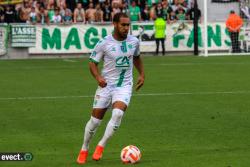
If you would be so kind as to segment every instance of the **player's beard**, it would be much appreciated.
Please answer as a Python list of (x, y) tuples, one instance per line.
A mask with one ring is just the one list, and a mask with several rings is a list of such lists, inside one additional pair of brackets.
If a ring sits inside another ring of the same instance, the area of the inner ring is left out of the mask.
[(117, 31), (117, 32), (120, 38), (124, 40), (125, 39), (127, 38), (128, 32), (127, 30), (126, 32), (126, 30), (122, 32), (121, 30), (120, 32), (118, 28)]

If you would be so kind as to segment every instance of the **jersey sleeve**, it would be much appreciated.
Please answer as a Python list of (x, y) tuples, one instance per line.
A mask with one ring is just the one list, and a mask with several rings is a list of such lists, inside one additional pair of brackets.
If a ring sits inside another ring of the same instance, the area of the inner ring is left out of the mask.
[(104, 55), (104, 45), (105, 47), (104, 42), (104, 40), (100, 40), (96, 45), (90, 56), (90, 61), (94, 62), (95, 63), (99, 63), (103, 57)]
[(137, 41), (135, 47), (135, 51), (133, 56), (136, 57), (140, 56), (140, 42), (137, 38)]

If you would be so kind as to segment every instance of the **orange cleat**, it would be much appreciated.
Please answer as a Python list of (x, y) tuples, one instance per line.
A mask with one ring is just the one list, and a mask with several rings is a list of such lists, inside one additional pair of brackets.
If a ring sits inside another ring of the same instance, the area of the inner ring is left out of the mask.
[(87, 160), (88, 152), (88, 151), (81, 150), (78, 156), (77, 161), (78, 164), (85, 164)]
[(102, 157), (103, 151), (104, 151), (104, 147), (103, 147), (99, 145), (97, 145), (94, 153), (92, 157), (93, 160), (99, 161)]

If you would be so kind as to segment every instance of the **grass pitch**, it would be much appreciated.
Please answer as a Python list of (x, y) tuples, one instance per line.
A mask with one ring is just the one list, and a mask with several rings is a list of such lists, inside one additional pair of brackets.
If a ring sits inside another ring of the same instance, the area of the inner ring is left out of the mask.
[[(135, 166), (144, 167), (249, 167), (250, 161), (250, 57), (244, 56), (236, 56), (234, 57), (144, 57), (146, 76), (145, 86), (138, 92), (134, 93), (129, 107), (125, 115), (120, 128), (107, 145), (102, 161), (97, 162), (91, 161), (91, 155), (95, 146), (103, 134), (106, 124), (110, 117), (110, 111), (106, 115), (91, 144), (89, 160), (85, 166), (119, 167), (124, 166), (120, 160), (120, 151), (125, 145), (134, 144), (142, 150), (142, 158), (140, 163)], [(0, 61), (0, 152), (31, 152), (34, 156), (33, 161), (19, 162), (0, 162), (0, 166), (63, 167), (72, 167), (77, 166), (76, 159), (83, 140), (83, 128), (89, 118), (94, 94), (97, 84), (91, 76), (87, 66), (88, 58), (83, 59), (63, 59)]]

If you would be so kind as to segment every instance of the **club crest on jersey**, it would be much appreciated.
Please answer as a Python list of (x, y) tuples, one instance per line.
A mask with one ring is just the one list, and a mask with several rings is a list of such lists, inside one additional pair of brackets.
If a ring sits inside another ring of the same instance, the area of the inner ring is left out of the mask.
[(123, 53), (127, 52), (127, 47), (123, 45), (121, 46), (121, 50)]
[(126, 56), (123, 56), (116, 58), (116, 67), (129, 67), (130, 66), (130, 62), (128, 57)]

